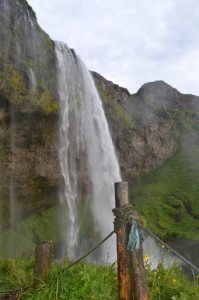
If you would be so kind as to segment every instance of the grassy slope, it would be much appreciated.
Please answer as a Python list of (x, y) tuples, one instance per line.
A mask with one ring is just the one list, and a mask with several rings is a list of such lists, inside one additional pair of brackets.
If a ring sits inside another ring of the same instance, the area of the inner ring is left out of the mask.
[[(61, 266), (53, 265), (48, 283), (41, 283), (41, 285), (37, 291), (27, 290), (19, 299), (36, 299), (40, 300), (45, 299), (53, 300), (57, 299), (74, 300), (80, 299), (91, 300), (111, 300), (118, 299), (117, 294), (118, 293), (117, 286), (117, 276), (115, 264), (111, 265), (99, 266), (87, 263), (80, 263), (70, 269), (60, 272), (61, 268), (65, 267), (69, 262), (64, 262)], [(150, 297), (151, 300), (166, 300), (170, 299), (177, 300), (197, 300), (199, 295), (198, 276), (195, 282), (189, 281), (182, 272), (174, 266), (171, 266), (170, 269), (166, 270), (160, 265), (156, 270), (151, 270), (147, 266), (147, 279)], [(29, 260), (0, 260), (0, 291), (4, 291), (26, 285), (32, 284), (34, 262)]]
[(174, 156), (158, 168), (148, 174), (141, 177), (139, 183), (135, 186), (130, 186), (130, 196), (134, 201), (136, 209), (141, 213), (153, 231), (163, 238), (174, 236), (178, 236), (191, 239), (199, 239), (199, 158), (199, 147), (193, 147), (190, 149), (186, 149), (180, 151)]
[[(17, 224), (13, 230), (5, 230), (0, 232), (0, 255), (4, 257), (9, 256), (19, 256), (24, 255), (26, 256), (34, 253), (36, 244), (42, 241), (52, 241), (56, 243), (59, 239), (58, 222), (58, 206), (46, 210), (42, 212), (25, 219)], [(9, 246), (10, 242), (10, 238), (12, 240), (11, 247)]]

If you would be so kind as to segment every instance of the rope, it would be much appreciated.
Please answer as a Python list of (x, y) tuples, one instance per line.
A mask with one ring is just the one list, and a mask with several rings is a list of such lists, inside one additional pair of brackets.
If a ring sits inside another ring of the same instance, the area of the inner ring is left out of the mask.
[[(59, 273), (64, 271), (70, 268), (78, 263), (84, 259), (88, 256), (104, 243), (107, 240), (112, 236), (114, 232), (117, 232), (118, 228), (122, 225), (120, 224), (128, 223), (132, 225), (131, 228), (128, 245), (128, 250), (132, 250), (133, 249), (138, 250), (139, 248), (139, 233), (137, 229), (137, 223), (139, 227), (140, 227), (150, 235), (153, 237), (160, 243), (179, 258), (193, 270), (197, 271), (199, 274), (199, 269), (192, 263), (185, 258), (175, 250), (163, 241), (157, 236), (148, 229), (142, 225), (136, 212), (132, 210), (132, 205), (127, 205), (129, 206), (125, 206), (118, 208), (113, 209), (113, 212), (116, 217), (114, 221), (114, 231), (113, 231), (109, 234), (99, 243), (78, 259), (65, 268), (61, 269)], [(30, 285), (17, 289), (8, 291), (0, 292), (1, 295), (8, 295), (22, 291), (26, 290), (32, 287), (34, 285)]]
[(133, 237), (129, 235), (129, 243), (131, 243), (134, 245), (134, 249), (137, 249), (135, 248), (136, 238), (138, 241), (138, 237), (136, 237), (137, 233), (135, 235), (135, 231), (136, 227), (132, 228), (135, 223), (155, 239), (161, 244), (175, 255), (182, 261), (187, 265), (189, 266), (191, 270), (196, 270), (199, 274), (199, 269), (191, 262), (189, 261), (175, 250), (163, 241), (156, 235), (153, 233), (148, 229), (140, 222), (138, 214), (134, 211), (133, 210), (131, 205), (126, 205), (121, 207), (113, 209), (113, 212), (115, 216), (114, 225), (115, 232), (117, 232), (118, 228), (123, 224), (124, 224), (128, 223), (132, 225), (131, 230), (135, 230), (134, 231)]
[(199, 273), (199, 268), (198, 268), (191, 262), (184, 257), (171, 247), (163, 241), (157, 236), (148, 229), (144, 227), (140, 222), (139, 225), (144, 231), (145, 231), (153, 237), (166, 248), (174, 254), (182, 261), (190, 267), (190, 268), (195, 270), (195, 271)]
[(60, 270), (60, 272), (64, 271), (70, 268), (75, 265), (81, 261), (93, 252), (107, 240), (114, 234), (114, 231), (113, 231), (105, 237), (101, 242), (91, 249), (86, 253), (74, 262), (70, 264), (70, 265), (65, 268)]
[[(99, 247), (107, 240), (113, 235), (114, 231), (111, 232), (111, 233), (106, 236), (103, 240), (90, 250), (81, 257), (74, 262), (70, 264), (70, 265), (65, 268), (60, 270), (60, 272), (64, 271), (75, 265), (85, 258), (93, 252)], [(33, 285), (29, 285), (20, 288), (7, 291), (0, 291), (0, 295), (8, 295), (20, 292), (20, 291), (24, 291), (32, 287), (33, 287)], [(1, 232), (1, 227), (0, 230)]]
[[(75, 265), (85, 258), (93, 252), (107, 240), (114, 234), (114, 231), (111, 232), (111, 233), (106, 236), (103, 240), (90, 250), (81, 257), (74, 262), (70, 264), (70, 265), (63, 269), (62, 269), (57, 273), (59, 273), (66, 270)], [(4, 296), (9, 295), (15, 293), (17, 293), (21, 291), (24, 291), (32, 287), (33, 287), (33, 285), (29, 285), (18, 289), (15, 289), (7, 291), (0, 291), (1, 296), (2, 295), (6, 295)]]
[(7, 291), (0, 291), (0, 294), (4, 296), (5, 296), (18, 293), (19, 292), (24, 291), (34, 286), (32, 285), (27, 285), (29, 286), (25, 286), (20, 288)]

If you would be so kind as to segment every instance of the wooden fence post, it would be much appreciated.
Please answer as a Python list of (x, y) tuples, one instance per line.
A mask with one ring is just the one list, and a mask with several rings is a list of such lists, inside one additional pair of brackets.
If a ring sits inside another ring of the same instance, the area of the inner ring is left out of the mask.
[[(137, 300), (148, 300), (147, 288), (145, 279), (143, 258), (142, 251), (142, 245), (139, 250), (128, 251), (127, 248), (128, 239), (131, 225), (127, 221), (117, 226), (117, 246), (118, 268), (119, 294), (119, 300), (128, 300), (132, 299)], [(128, 182), (119, 182), (115, 184), (115, 196), (116, 208), (128, 206), (129, 205), (128, 192)]]
[(146, 284), (144, 266), (143, 260), (142, 249), (138, 251), (133, 250), (132, 252), (131, 250), (131, 256), (132, 276), (132, 280), (134, 300), (148, 300), (147, 286)]
[(41, 243), (37, 245), (36, 250), (35, 257), (35, 261), (34, 286), (38, 286), (41, 281), (47, 281), (47, 280), (49, 276), (52, 259), (53, 251), (53, 247), (52, 243)]
[[(116, 234), (117, 234), (117, 252), (118, 272), (119, 294), (119, 300), (131, 300), (132, 298), (131, 275), (131, 259), (130, 252), (126, 249), (127, 247), (128, 239), (130, 228), (130, 227), (129, 223), (123, 223), (118, 226)], [(115, 183), (115, 202), (116, 208), (129, 205), (128, 204), (128, 183), (126, 182), (119, 182)]]

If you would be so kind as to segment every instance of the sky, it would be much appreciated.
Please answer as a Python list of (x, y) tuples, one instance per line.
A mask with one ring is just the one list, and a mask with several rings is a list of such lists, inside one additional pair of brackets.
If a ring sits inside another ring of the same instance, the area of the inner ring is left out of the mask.
[(32, 6), (36, 13), (39, 24), (54, 40), (58, 40), (66, 42), (70, 48), (74, 48), (76, 52), (83, 60), (89, 69), (97, 72), (106, 78), (126, 88), (132, 93), (136, 92), (144, 83), (157, 80), (163, 80), (184, 93), (194, 94), (199, 95), (199, 36), (198, 32), (199, 28), (199, 0), (55, 0), (28, 0), (29, 4)]

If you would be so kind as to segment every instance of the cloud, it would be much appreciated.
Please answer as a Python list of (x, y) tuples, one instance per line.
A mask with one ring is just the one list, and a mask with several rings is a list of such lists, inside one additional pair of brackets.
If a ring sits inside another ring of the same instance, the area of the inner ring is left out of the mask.
[(30, 5), (32, 5), (36, 12), (41, 26), (53, 39), (65, 41), (71, 47), (75, 49), (85, 62), (88, 68), (96, 71), (111, 80), (129, 89), (133, 93), (145, 82), (162, 79), (183, 92), (199, 94), (199, 64), (198, 60), (199, 38), (197, 32), (199, 25), (198, 10), (199, 12), (199, 2), (196, 0), (118, 0), (59, 0), (55, 1), (51, 0), (29, 0)]

